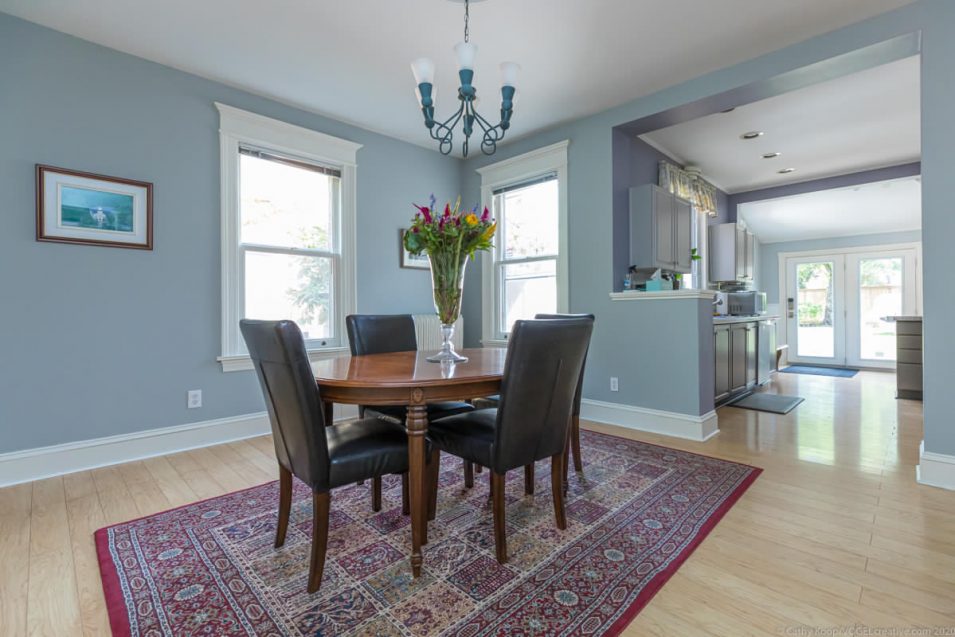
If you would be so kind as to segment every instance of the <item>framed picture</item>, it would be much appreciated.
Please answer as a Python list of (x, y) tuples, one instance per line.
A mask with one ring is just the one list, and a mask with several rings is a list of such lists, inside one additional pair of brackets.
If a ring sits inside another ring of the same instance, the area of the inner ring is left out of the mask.
[(403, 238), (407, 229), (399, 229), (399, 248), (401, 256), (400, 267), (405, 268), (430, 270), (430, 261), (427, 254), (415, 255), (410, 254), (405, 248)]
[(36, 240), (41, 241), (71, 243), (152, 250), (152, 183), (76, 171), (41, 165), (36, 165)]

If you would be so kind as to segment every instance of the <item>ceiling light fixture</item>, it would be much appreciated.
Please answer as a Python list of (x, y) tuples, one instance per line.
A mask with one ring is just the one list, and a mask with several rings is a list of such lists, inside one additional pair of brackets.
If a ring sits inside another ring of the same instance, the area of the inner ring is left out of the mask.
[(443, 122), (437, 122), (434, 118), (434, 103), (433, 86), (435, 66), (429, 58), (418, 58), (411, 65), (417, 87), (417, 95), (424, 118), (424, 122), (434, 140), (438, 141), (440, 153), (447, 155), (451, 153), (453, 146), (453, 129), (461, 122), (464, 136), (462, 147), (463, 157), (468, 155), (470, 137), (476, 123), (482, 131), (481, 149), (487, 156), (496, 152), (496, 143), (502, 139), (509, 128), (512, 115), (516, 80), (521, 66), (512, 62), (503, 62), (500, 66), (502, 76), (500, 121), (496, 126), (490, 123), (475, 110), (476, 90), (472, 83), (477, 46), (469, 42), (469, 0), (464, 0), (465, 7), (464, 22), (464, 41), (457, 44), (454, 49), (458, 59), (460, 84), (458, 91), (459, 107), (453, 115)]
[(784, 168), (779, 170), (778, 173), (781, 174), (789, 174), (794, 172), (797, 170), (794, 168), (790, 167), (788, 168)]
[(764, 131), (749, 131), (740, 135), (740, 138), (744, 140), (750, 140), (755, 139), (764, 135)]
[(766, 153), (762, 155), (763, 160), (764, 159), (771, 159), (779, 157), (782, 154), (779, 152), (769, 152), (771, 153)]

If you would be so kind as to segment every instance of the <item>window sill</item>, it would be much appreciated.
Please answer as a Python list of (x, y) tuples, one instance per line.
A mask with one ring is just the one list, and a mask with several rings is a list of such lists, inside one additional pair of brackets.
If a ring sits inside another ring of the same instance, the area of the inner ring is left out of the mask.
[[(221, 356), (217, 358), (222, 368), (222, 373), (245, 371), (249, 371), (254, 369), (253, 363), (248, 355), (240, 355), (236, 356)], [(349, 353), (349, 349), (344, 347), (336, 347), (317, 350), (309, 350), (308, 355), (311, 362), (338, 357)]]
[(483, 347), (491, 347), (506, 348), (508, 345), (508, 341), (505, 339), (495, 339), (487, 338), (481, 340)]

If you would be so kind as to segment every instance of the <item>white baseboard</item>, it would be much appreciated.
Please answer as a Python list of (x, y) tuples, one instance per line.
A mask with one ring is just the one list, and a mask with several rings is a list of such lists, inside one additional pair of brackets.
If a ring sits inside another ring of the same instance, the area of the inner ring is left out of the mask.
[[(0, 454), (0, 487), (111, 465), (268, 434), (270, 429), (267, 413), (255, 413), (180, 425)], [(336, 405), (335, 421), (358, 417), (356, 406)]]
[(714, 411), (698, 416), (587, 399), (583, 399), (581, 407), (581, 419), (624, 427), (631, 429), (698, 441), (706, 441), (719, 433), (717, 413)]
[(916, 468), (917, 480), (920, 484), (952, 490), (955, 490), (955, 456), (924, 451), (924, 440), (920, 446), (920, 463)]

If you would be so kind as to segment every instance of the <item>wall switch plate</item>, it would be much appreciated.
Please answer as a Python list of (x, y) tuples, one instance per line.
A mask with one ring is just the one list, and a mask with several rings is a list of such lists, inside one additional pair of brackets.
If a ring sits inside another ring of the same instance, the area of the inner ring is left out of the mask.
[(189, 390), (187, 393), (187, 408), (191, 409), (198, 408), (202, 407), (202, 390)]
[(616, 377), (611, 377), (610, 380), (610, 390), (614, 392), (618, 392), (618, 378)]

